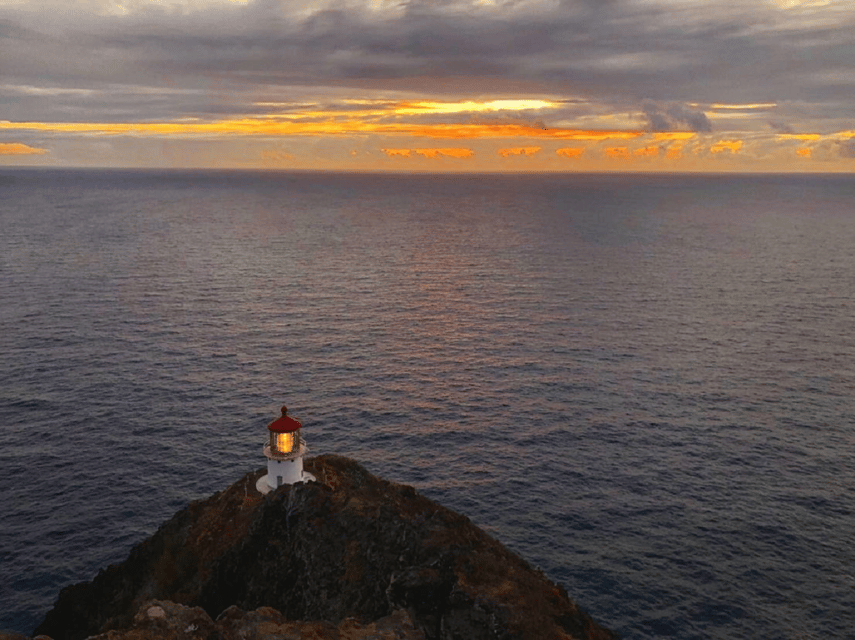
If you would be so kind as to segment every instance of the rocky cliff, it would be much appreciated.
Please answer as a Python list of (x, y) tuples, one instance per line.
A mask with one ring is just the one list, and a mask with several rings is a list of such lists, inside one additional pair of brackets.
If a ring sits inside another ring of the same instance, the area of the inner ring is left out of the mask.
[[(326, 455), (306, 460), (306, 467), (319, 481), (283, 487), (263, 497), (254, 487), (263, 469), (247, 475), (226, 490), (189, 505), (133, 550), (123, 563), (109, 566), (91, 581), (66, 587), (36, 632), (60, 640), (74, 640), (119, 629), (154, 629), (175, 617), (177, 630), (186, 616), (199, 615), (199, 621), (186, 624), (187, 633), (168, 637), (227, 638), (229, 627), (261, 620), (268, 625), (298, 625), (273, 637), (377, 637), (455, 640), (506, 639), (614, 639), (573, 603), (564, 591), (465, 518), (416, 493), (413, 488), (376, 478), (354, 461), (340, 456)], [(111, 638), (148, 636), (110, 633)], [(299, 625), (315, 625), (304, 634)]]

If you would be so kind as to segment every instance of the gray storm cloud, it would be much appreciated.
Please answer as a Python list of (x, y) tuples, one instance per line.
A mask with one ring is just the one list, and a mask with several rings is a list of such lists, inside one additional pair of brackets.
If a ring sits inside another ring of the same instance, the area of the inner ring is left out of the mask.
[(708, 132), (712, 131), (711, 123), (704, 112), (698, 109), (692, 109), (680, 104), (673, 104), (661, 105), (651, 101), (643, 101), (642, 108), (647, 120), (647, 127), (649, 131), (659, 132), (686, 129), (696, 132)]
[[(368, 91), (380, 96), (403, 92), (437, 98), (542, 95), (579, 98), (605, 105), (643, 104), (648, 129), (655, 131), (676, 127), (709, 132), (710, 121), (689, 103), (795, 102), (804, 106), (801, 119), (841, 117), (855, 112), (855, 87), (840, 72), (855, 67), (851, 36), (855, 29), (855, 4), (842, 3), (790, 12), (769, 1), (733, 0), (695, 3), (673, 0), (576, 0), (479, 3), (459, 0), (413, 0), (403, 3), (374, 3), (343, 0), (316, 1), (250, 0), (244, 4), (221, 2), (126, 3), (129, 13), (106, 11), (122, 3), (87, 1), (0, 4), (0, 41), (5, 90), (0, 119), (121, 119), (134, 112), (153, 118), (254, 112), (253, 102), (320, 91)], [(55, 91), (50, 100), (40, 99), (33, 90)], [(90, 93), (61, 93), (59, 89), (84, 89)]]

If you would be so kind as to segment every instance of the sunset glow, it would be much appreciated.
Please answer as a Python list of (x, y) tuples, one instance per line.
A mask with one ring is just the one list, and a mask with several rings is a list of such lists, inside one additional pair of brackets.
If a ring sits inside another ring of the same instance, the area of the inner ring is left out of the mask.
[(506, 99), (504, 100), (447, 102), (420, 102), (404, 103), (394, 108), (395, 113), (401, 115), (417, 115), (435, 113), (473, 113), (536, 110), (559, 107), (558, 103), (542, 100), (518, 100)]
[[(0, 0), (0, 19), (7, 28), (0, 128), (0, 162), (7, 165), (201, 167), (391, 171), (852, 171), (855, 167), (854, 80), (843, 69), (855, 66), (852, 49), (844, 47), (855, 25), (855, 8), (836, 2), (729, 0), (696, 5), (679, 0), (651, 0), (648, 13), (635, 11), (630, 0), (605, 3), (595, 11), (575, 11), (572, 4), (530, 2), (525, 16), (504, 3), (468, 1), (395, 3), (349, 0), (345, 6), (328, 0), (307, 3), (263, 2), (259, 0), (94, 0), (76, 5), (75, 12), (57, 12), (60, 1)], [(602, 35), (599, 45), (567, 44), (549, 34), (595, 30)], [(708, 25), (689, 50), (683, 33), (699, 24)], [(514, 25), (524, 26), (532, 41), (508, 39)], [(727, 41), (715, 39), (716, 25), (735, 34)], [(743, 52), (737, 64), (729, 54), (738, 47)], [(616, 48), (633, 34), (630, 50)], [(531, 42), (541, 43), (538, 55), (530, 54)], [(792, 60), (815, 60), (809, 69)], [(74, 42), (68, 51), (53, 42)]]
[(47, 153), (47, 150), (38, 148), (34, 148), (21, 143), (0, 143), (0, 155), (42, 155)]

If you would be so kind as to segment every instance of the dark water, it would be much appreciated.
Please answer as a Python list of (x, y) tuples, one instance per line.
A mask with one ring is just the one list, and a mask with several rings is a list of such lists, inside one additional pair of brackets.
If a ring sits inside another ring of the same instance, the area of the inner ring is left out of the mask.
[(351, 455), (379, 475), (405, 483), (470, 517), (565, 587), (597, 620), (628, 638), (819, 639), (855, 636), (855, 177), (626, 176), (403, 177), (237, 173), (70, 172), (3, 170), (0, 184), (0, 627), (30, 633), (63, 587), (126, 557), (129, 549), (190, 500), (208, 496), (263, 463), (264, 428), (285, 402), (303, 422), (311, 451)]

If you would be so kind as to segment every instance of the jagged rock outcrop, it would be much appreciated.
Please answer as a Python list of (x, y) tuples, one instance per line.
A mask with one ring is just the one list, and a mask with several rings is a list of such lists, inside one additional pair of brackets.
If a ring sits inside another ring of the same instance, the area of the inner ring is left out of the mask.
[(370, 625), (401, 611), (428, 640), (553, 639), (606, 640), (614, 637), (575, 605), (564, 591), (465, 518), (416, 493), (414, 488), (375, 478), (356, 462), (340, 456), (326, 455), (306, 460), (306, 467), (319, 481), (283, 487), (263, 497), (254, 488), (263, 470), (252, 472), (223, 492), (190, 504), (134, 549), (123, 563), (106, 568), (93, 581), (66, 587), (36, 632), (60, 640), (75, 640), (114, 629), (130, 629), (135, 616), (148, 600), (163, 600), (204, 610), (210, 622), (233, 606), (248, 611), (271, 606), (286, 620), (329, 624), (332, 630), (350, 618), (353, 625)]
[(201, 607), (190, 607), (171, 602), (154, 600), (144, 603), (134, 618), (131, 628), (120, 630), (111, 630), (96, 636), (91, 636), (89, 640), (288, 640), (292, 639), (331, 640), (426, 640), (423, 632), (415, 628), (408, 614), (401, 609), (374, 622), (362, 624), (352, 618), (345, 619), (337, 625), (323, 621), (302, 621), (288, 620), (278, 611), (269, 607), (260, 607), (254, 611), (246, 612), (235, 606), (228, 608), (214, 622)]

